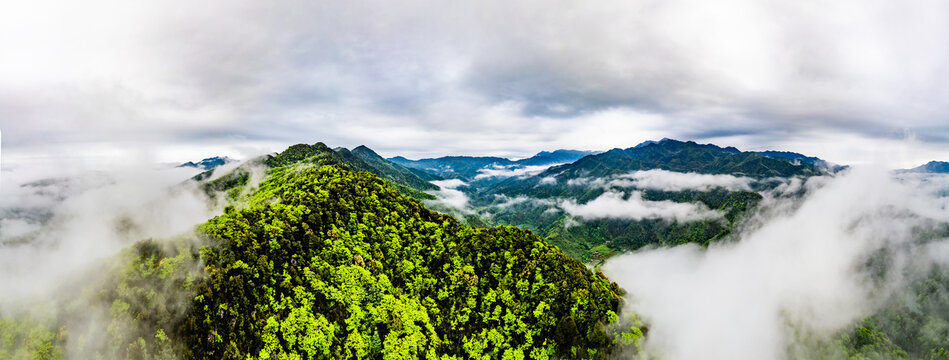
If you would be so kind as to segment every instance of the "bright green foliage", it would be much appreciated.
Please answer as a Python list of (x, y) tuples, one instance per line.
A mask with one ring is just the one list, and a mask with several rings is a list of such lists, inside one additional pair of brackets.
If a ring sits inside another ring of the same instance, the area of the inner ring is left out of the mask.
[(53, 360), (62, 358), (62, 351), (61, 347), (65, 337), (46, 321), (38, 321), (34, 317), (23, 315), (11, 317), (0, 316), (0, 359), (21, 360)]
[[(88, 304), (112, 304), (106, 309), (108, 315), (105, 329), (93, 328), (77, 328), (67, 334), (73, 342), (81, 345), (79, 351), (89, 358), (102, 359), (176, 359), (184, 344), (176, 339), (182, 329), (178, 324), (191, 305), (191, 295), (199, 278), (203, 277), (198, 261), (196, 249), (190, 246), (189, 240), (178, 239), (178, 249), (165, 248), (170, 242), (160, 243), (153, 240), (142, 241), (125, 250), (120, 256), (122, 266), (111, 273), (109, 279), (99, 290), (68, 305), (66, 309), (74, 317), (81, 317), (86, 313)], [(101, 320), (93, 318), (86, 321), (97, 325)]]
[(183, 323), (187, 357), (238, 359), (382, 358), (387, 359), (446, 358), (494, 358), (607, 357), (613, 342), (604, 324), (614, 319), (620, 300), (617, 286), (527, 231), (509, 227), (486, 229), (465, 228), (452, 218), (428, 210), (371, 175), (327, 166), (273, 177), (261, 184), (248, 207), (214, 218), (203, 227), (214, 243), (202, 251), (209, 277), (195, 296), (192, 311)]
[[(69, 359), (104, 359), (167, 360), (178, 359), (182, 344), (175, 339), (180, 335), (182, 317), (190, 307), (196, 279), (202, 276), (201, 267), (197, 265), (197, 249), (190, 246), (192, 240), (168, 239), (161, 243), (151, 240), (142, 241), (123, 251), (117, 258), (117, 265), (111, 269), (105, 269), (107, 274), (102, 282), (95, 281), (77, 292), (77, 296), (48, 304), (44, 303), (42, 308), (11, 317), (0, 316), (0, 359), (62, 359), (67, 339), (70, 344)], [(180, 245), (176, 248), (168, 247), (173, 243)]]
[(850, 356), (857, 359), (949, 359), (949, 298), (949, 270), (934, 268), (923, 279), (915, 282), (912, 287), (916, 296), (912, 299), (901, 300), (896, 304), (887, 307), (873, 316), (866, 319), (853, 331), (844, 335), (843, 340)]

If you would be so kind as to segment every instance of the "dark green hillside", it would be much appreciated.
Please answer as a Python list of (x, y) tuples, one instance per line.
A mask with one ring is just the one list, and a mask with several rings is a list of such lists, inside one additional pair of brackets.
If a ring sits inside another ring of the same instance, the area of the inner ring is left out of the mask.
[[(601, 260), (615, 253), (634, 250), (644, 246), (655, 245), (672, 246), (690, 242), (704, 245), (728, 235), (744, 215), (756, 206), (763, 197), (757, 193), (745, 191), (731, 191), (721, 188), (715, 188), (708, 191), (696, 191), (692, 190), (672, 192), (649, 190), (642, 191), (643, 199), (649, 201), (663, 201), (668, 200), (685, 203), (697, 203), (722, 212), (724, 218), (689, 222), (658, 219), (631, 220), (627, 219), (609, 219), (581, 220), (570, 223), (570, 216), (554, 208), (548, 203), (540, 202), (563, 197), (577, 199), (581, 204), (604, 194), (604, 189), (578, 186), (561, 189), (563, 193), (550, 195), (542, 190), (553, 190), (553, 185), (536, 189), (537, 193), (525, 193), (532, 198), (540, 200), (504, 205), (502, 201), (495, 200), (495, 204), (485, 207), (492, 215), (492, 221), (497, 224), (511, 225), (533, 230), (571, 256), (584, 261)], [(629, 189), (612, 189), (629, 193)]]
[[(538, 175), (524, 178), (513, 177), (475, 188), (465, 188), (471, 198), (472, 205), (490, 214), (491, 223), (518, 226), (536, 231), (572, 256), (585, 261), (601, 259), (610, 254), (632, 250), (649, 245), (675, 245), (687, 242), (705, 244), (728, 235), (742, 214), (753, 208), (762, 199), (760, 194), (750, 191), (732, 191), (720, 188), (703, 191), (664, 192), (651, 190), (614, 187), (607, 189), (605, 185), (609, 180), (635, 171), (657, 169), (688, 173), (725, 174), (762, 179), (772, 177), (808, 176), (821, 174), (823, 170), (811, 164), (791, 161), (784, 158), (771, 158), (755, 152), (742, 152), (735, 148), (665, 139), (657, 142), (649, 142), (627, 149), (614, 149), (604, 153), (586, 156), (572, 163), (553, 167)], [(627, 196), (632, 190), (642, 191), (644, 201), (668, 200), (685, 203), (699, 203), (725, 214), (724, 218), (682, 223), (671, 220), (653, 219), (636, 220), (622, 219), (605, 219), (576, 221), (553, 205), (568, 199), (582, 204), (597, 198), (607, 190), (625, 192)], [(584, 185), (583, 181), (600, 181), (600, 185)], [(509, 204), (510, 199), (530, 199), (519, 203)], [(761, 184), (754, 189), (762, 190), (774, 185)]]
[(549, 169), (540, 176), (556, 176), (560, 178), (601, 177), (627, 173), (638, 170), (661, 169), (670, 171), (741, 175), (755, 177), (788, 176), (806, 176), (819, 174), (820, 170), (809, 164), (795, 164), (785, 159), (767, 157), (758, 153), (750, 152), (742, 152), (732, 147), (722, 148), (711, 144), (703, 145), (691, 141), (685, 142), (667, 139), (660, 142), (626, 149), (614, 149), (602, 154), (585, 157), (573, 163)]
[[(442, 180), (443, 178), (416, 169), (412, 169), (387, 160), (379, 155), (369, 148), (361, 145), (353, 149), (351, 153), (358, 157), (373, 169), (379, 172), (370, 171), (378, 176), (398, 179), (418, 189), (434, 189), (435, 187), (426, 182), (436, 180)], [(419, 178), (425, 183), (418, 183)]]

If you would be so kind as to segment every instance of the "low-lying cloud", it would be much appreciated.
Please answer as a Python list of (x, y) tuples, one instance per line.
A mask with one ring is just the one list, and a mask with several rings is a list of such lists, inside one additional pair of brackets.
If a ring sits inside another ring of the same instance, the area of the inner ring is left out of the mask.
[(552, 166), (563, 165), (561, 164), (540, 165), (522, 166), (498, 166), (500, 165), (491, 166), (478, 170), (479, 174), (475, 176), (475, 180), (490, 178), (498, 178), (517, 177), (522, 178), (539, 174)]
[(754, 179), (747, 177), (738, 177), (726, 174), (707, 174), (675, 172), (657, 169), (638, 171), (623, 175), (609, 183), (614, 186), (627, 187), (634, 187), (642, 189), (650, 189), (668, 191), (697, 190), (706, 191), (716, 187), (719, 187), (735, 191), (750, 191)]
[(150, 238), (164, 238), (190, 232), (195, 225), (207, 220), (212, 214), (207, 197), (193, 183), (184, 181), (197, 172), (193, 169), (160, 169), (137, 168), (100, 172), (88, 172), (38, 181), (19, 183), (4, 182), (0, 215), (0, 292), (0, 310), (50, 296), (62, 283), (80, 281), (72, 277), (109, 258), (134, 242)]
[(648, 219), (666, 219), (684, 222), (720, 218), (722, 213), (709, 209), (702, 204), (674, 202), (669, 200), (657, 201), (643, 200), (641, 192), (635, 191), (631, 193), (624, 199), (624, 193), (616, 191), (607, 191), (598, 197), (582, 205), (573, 200), (565, 200), (560, 203), (560, 207), (569, 214), (587, 220), (607, 218), (639, 220)]
[(757, 180), (747, 177), (738, 177), (726, 174), (713, 174), (687, 173), (655, 169), (636, 171), (625, 174), (602, 178), (581, 178), (571, 179), (566, 182), (570, 186), (582, 186), (597, 187), (607, 189), (614, 188), (630, 188), (669, 191), (679, 191), (690, 190), (707, 191), (717, 187), (723, 188), (734, 191), (752, 191), (751, 185)]
[(502, 195), (496, 195), (495, 197), (502, 202), (494, 206), (501, 208), (505, 208), (516, 205), (521, 204), (529, 204), (537, 206), (554, 206), (558, 203), (551, 199), (545, 199), (529, 197), (524, 195), (520, 195), (513, 197)]
[(440, 205), (451, 209), (459, 211), (465, 214), (473, 214), (474, 212), (469, 205), (469, 196), (457, 188), (468, 186), (467, 183), (459, 179), (449, 179), (445, 180), (432, 181), (431, 183), (439, 186), (439, 190), (428, 192), (438, 199), (426, 201), (426, 204), (436, 206)]
[[(920, 234), (932, 229), (933, 224), (949, 221), (946, 198), (935, 196), (932, 191), (922, 191), (918, 182), (894, 180), (887, 172), (878, 169), (860, 168), (826, 181), (826, 185), (807, 194), (803, 199), (790, 197), (783, 201), (802, 201), (799, 206), (776, 207), (777, 211), (738, 232), (735, 242), (714, 244), (707, 248), (692, 245), (645, 250), (612, 258), (602, 267), (606, 274), (629, 292), (627, 310), (637, 313), (651, 326), (644, 349), (667, 359), (778, 359), (794, 357), (786, 353), (798, 335), (826, 339), (874, 311), (892, 294), (901, 290), (906, 281), (903, 270), (914, 263), (933, 261), (944, 262), (949, 258), (938, 256), (934, 259), (912, 256), (922, 252), (915, 242)], [(868, 257), (884, 250), (891, 257), (890, 266), (882, 278), (872, 280), (865, 267)], [(788, 187), (800, 188), (799, 182)], [(609, 201), (617, 202), (614, 194)]]

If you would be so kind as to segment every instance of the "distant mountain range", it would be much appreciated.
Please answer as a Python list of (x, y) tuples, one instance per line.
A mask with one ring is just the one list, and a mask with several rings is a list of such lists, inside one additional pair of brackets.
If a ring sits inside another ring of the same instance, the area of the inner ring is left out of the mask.
[[(514, 225), (534, 231), (572, 256), (585, 261), (593, 261), (607, 254), (653, 244), (670, 244), (684, 241), (704, 244), (727, 235), (738, 219), (762, 198), (756, 191), (719, 188), (704, 190), (661, 191), (631, 187), (577, 186), (581, 183), (603, 183), (644, 170), (662, 170), (681, 173), (720, 174), (761, 180), (764, 185), (768, 179), (819, 175), (834, 171), (823, 160), (796, 153), (775, 151), (744, 152), (736, 148), (669, 139), (648, 141), (633, 147), (602, 152), (567, 150), (545, 151), (528, 158), (517, 160), (495, 157), (450, 156), (413, 160), (399, 156), (386, 159), (364, 145), (353, 149), (331, 148), (322, 143), (294, 145), (282, 152), (258, 158), (227, 174), (211, 180), (211, 170), (195, 177), (210, 194), (226, 193), (229, 199), (239, 199), (246, 190), (254, 166), (265, 166), (271, 174), (329, 165), (347, 170), (369, 172), (382, 179), (407, 196), (423, 201), (434, 209), (452, 214), (464, 223), (473, 226)], [(565, 200), (584, 205), (607, 192), (622, 192), (624, 199), (636, 192), (647, 202), (671, 201), (693, 206), (697, 204), (724, 214), (724, 218), (695, 221), (670, 221), (666, 219), (603, 219), (578, 222), (560, 207)], [(464, 198), (465, 210), (437, 201), (441, 189), (431, 182), (446, 179), (460, 179), (469, 185), (449, 190)]]
[(447, 178), (458, 178), (468, 181), (473, 179), (489, 167), (515, 169), (530, 166), (538, 166), (567, 163), (573, 162), (588, 155), (599, 154), (594, 151), (566, 150), (561, 149), (551, 152), (545, 151), (538, 153), (532, 157), (518, 160), (512, 160), (505, 158), (495, 157), (448, 156), (436, 158), (428, 158), (417, 160), (410, 160), (400, 156), (389, 158), (388, 160), (407, 167), (427, 172), (434, 175)]
[(226, 157), (220, 157), (216, 156), (214, 157), (206, 158), (196, 163), (190, 161), (179, 165), (176, 167), (189, 167), (198, 168), (204, 170), (210, 170), (223, 165), (237, 161)]
[(897, 173), (949, 173), (949, 162), (939, 161), (931, 161), (928, 163), (914, 168), (908, 169), (898, 170)]
[(656, 169), (680, 172), (690, 172), (710, 174), (726, 174), (755, 177), (788, 176), (806, 176), (818, 174), (820, 170), (811, 164), (793, 162), (785, 158), (771, 157), (755, 152), (743, 152), (733, 147), (721, 147), (711, 144), (700, 144), (690, 141), (685, 142), (671, 139), (665, 139), (660, 141), (645, 143), (626, 149), (613, 149), (604, 153), (583, 158), (573, 163), (550, 168), (540, 176), (555, 176), (561, 178), (573, 178), (582, 176), (597, 177), (627, 173), (632, 171)]

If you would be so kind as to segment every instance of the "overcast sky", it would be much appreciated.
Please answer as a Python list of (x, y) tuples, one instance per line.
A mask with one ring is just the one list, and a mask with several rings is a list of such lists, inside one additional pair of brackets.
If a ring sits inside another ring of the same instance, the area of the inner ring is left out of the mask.
[(281, 149), (300, 142), (352, 147), (363, 143), (386, 156), (403, 155), (412, 158), (453, 154), (521, 156), (558, 148), (606, 150), (664, 137), (736, 146), (743, 150), (790, 149), (843, 164), (882, 161), (908, 167), (933, 159), (949, 160), (949, 42), (949, 1), (825, 1), (662, 0), (650, 1), (255, 1), (87, 1), (75, 2), (35, 0), (0, 4), (0, 123), (4, 164), (47, 159), (96, 162), (105, 159), (184, 161), (220, 154), (240, 157)]

